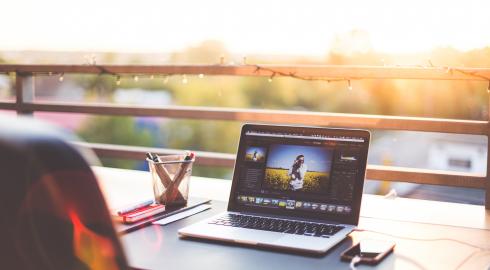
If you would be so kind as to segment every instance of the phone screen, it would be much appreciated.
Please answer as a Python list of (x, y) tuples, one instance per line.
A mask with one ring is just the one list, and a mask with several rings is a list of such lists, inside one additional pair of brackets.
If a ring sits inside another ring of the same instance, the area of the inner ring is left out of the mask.
[(361, 259), (361, 261), (367, 261), (371, 262), (378, 261), (392, 250), (395, 245), (393, 242), (386, 241), (372, 240), (361, 240), (359, 243), (350, 248), (342, 254), (342, 259), (351, 259), (356, 256), (359, 256)]

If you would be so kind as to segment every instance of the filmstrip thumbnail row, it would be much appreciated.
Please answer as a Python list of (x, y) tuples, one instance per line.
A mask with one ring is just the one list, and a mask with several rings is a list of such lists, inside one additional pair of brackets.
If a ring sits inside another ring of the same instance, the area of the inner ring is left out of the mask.
[(308, 202), (293, 200), (287, 200), (271, 198), (256, 197), (254, 196), (238, 195), (237, 199), (240, 204), (243, 204), (255, 206), (264, 206), (278, 208), (282, 208), (294, 210), (303, 210), (323, 212), (327, 213), (346, 214), (350, 214), (352, 210), (351, 206), (328, 204), (312, 202)]

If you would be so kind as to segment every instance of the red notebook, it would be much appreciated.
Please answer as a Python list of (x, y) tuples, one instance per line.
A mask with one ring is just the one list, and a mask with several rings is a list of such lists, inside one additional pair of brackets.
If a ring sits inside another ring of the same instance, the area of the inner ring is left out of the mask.
[(165, 205), (158, 204), (154, 204), (125, 214), (119, 215), (113, 215), (114, 219), (120, 222), (129, 224), (132, 223), (148, 218), (165, 211)]

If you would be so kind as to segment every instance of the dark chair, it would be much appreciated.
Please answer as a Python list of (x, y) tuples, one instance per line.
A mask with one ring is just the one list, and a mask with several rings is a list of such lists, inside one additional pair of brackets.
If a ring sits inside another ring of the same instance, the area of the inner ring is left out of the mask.
[(67, 143), (67, 137), (60, 132), (33, 120), (14, 118), (0, 118), (0, 177), (1, 181), (0, 196), (1, 221), (0, 226), (0, 269), (127, 269), (127, 262), (121, 245), (116, 234), (104, 200), (95, 177), (88, 164), (79, 151)]

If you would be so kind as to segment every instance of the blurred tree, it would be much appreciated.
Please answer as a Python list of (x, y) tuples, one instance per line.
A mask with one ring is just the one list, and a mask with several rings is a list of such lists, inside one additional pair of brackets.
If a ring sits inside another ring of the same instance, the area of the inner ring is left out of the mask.
[[(118, 117), (96, 116), (92, 116), (87, 119), (84, 124), (77, 133), (82, 139), (91, 142), (126, 145), (147, 146), (151, 146), (155, 145), (152, 135), (148, 130), (138, 128), (135, 123), (134, 119), (131, 117)], [(137, 162), (128, 160), (106, 160), (104, 166), (126, 168), (133, 168)]]

